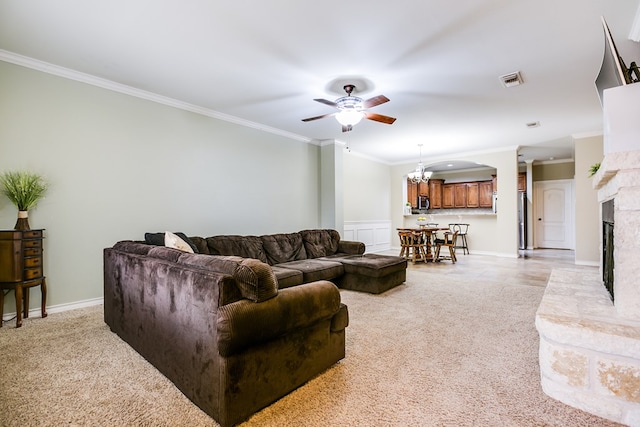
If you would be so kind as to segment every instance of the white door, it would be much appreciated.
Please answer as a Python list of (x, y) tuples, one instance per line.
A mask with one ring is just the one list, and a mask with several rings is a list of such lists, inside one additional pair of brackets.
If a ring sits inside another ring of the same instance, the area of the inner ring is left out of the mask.
[(567, 249), (574, 249), (573, 191), (573, 180), (558, 180), (556, 181), (546, 181), (534, 182), (534, 207), (535, 247), (542, 248)]

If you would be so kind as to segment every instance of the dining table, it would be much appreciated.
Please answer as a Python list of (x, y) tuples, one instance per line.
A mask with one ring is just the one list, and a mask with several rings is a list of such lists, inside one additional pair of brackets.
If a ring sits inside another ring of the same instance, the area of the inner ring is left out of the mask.
[[(425, 247), (426, 261), (433, 261), (434, 257), (432, 249), (433, 243), (433, 234), (439, 231), (449, 231), (449, 227), (425, 226), (420, 226), (416, 227), (402, 228), (397, 228), (397, 232), (406, 231), (410, 231), (420, 239), (420, 243), (424, 244)], [(401, 250), (400, 256), (402, 256), (405, 250)]]

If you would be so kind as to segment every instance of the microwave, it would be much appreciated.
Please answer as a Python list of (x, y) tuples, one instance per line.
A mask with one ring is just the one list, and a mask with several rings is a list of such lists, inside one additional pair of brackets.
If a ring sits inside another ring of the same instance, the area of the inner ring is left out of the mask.
[(423, 210), (429, 209), (429, 204), (430, 206), (429, 199), (427, 196), (418, 196), (418, 209), (425, 209)]

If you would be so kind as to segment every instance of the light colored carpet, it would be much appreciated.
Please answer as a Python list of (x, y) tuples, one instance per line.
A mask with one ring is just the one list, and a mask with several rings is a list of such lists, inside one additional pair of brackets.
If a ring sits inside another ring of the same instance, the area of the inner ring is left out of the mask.
[[(549, 268), (541, 261), (501, 259), (471, 255), (462, 257), (455, 266), (448, 263), (410, 266), (407, 283), (380, 295), (341, 291), (343, 300), (349, 307), (350, 325), (347, 329), (347, 355), (345, 359), (302, 387), (251, 417), (243, 426), (611, 426), (615, 424), (567, 406), (544, 395), (540, 387), (538, 363), (538, 336), (534, 324), (535, 312), (542, 296)], [(102, 306), (24, 320), (22, 329), (6, 322), (0, 333), (0, 426), (216, 426), (215, 422), (184, 397), (175, 387), (134, 351), (109, 330), (102, 320)]]

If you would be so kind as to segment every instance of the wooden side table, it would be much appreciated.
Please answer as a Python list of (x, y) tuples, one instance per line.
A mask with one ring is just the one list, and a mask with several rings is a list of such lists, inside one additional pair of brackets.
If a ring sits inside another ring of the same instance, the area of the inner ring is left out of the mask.
[(28, 318), (29, 306), (29, 288), (40, 285), (42, 298), (41, 305), (41, 314), (43, 318), (47, 316), (46, 309), (46, 281), (43, 272), (43, 258), (42, 253), (43, 229), (38, 230), (0, 230), (0, 327), (2, 327), (1, 321), (3, 314), (5, 290), (14, 290), (16, 302), (16, 327), (21, 327), (23, 318)]

